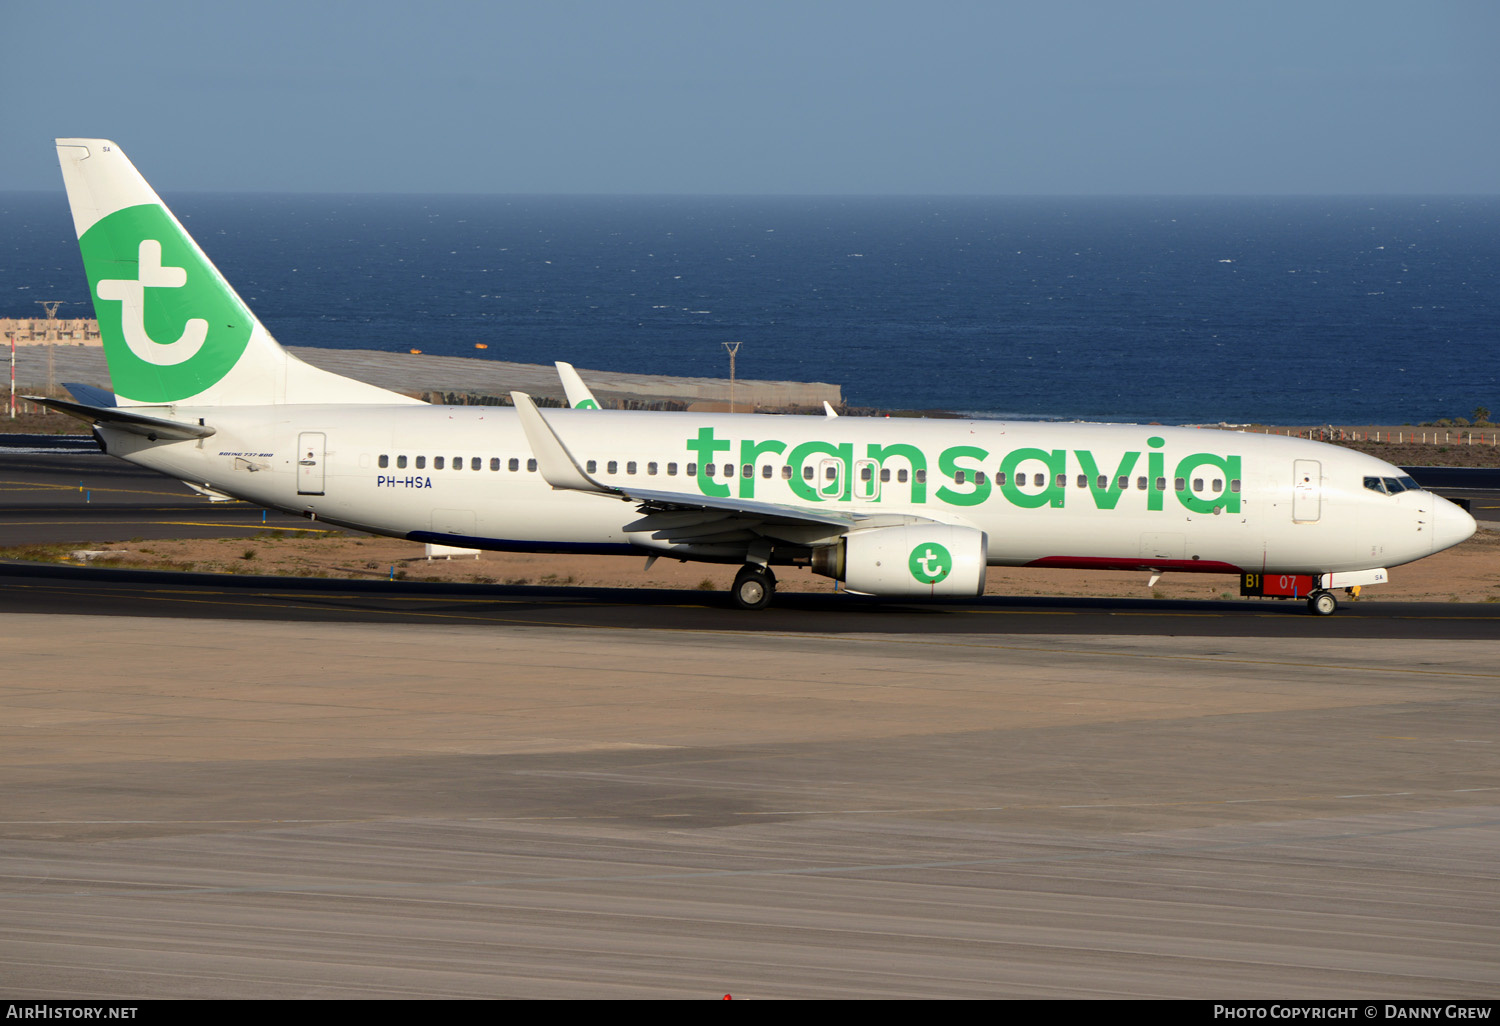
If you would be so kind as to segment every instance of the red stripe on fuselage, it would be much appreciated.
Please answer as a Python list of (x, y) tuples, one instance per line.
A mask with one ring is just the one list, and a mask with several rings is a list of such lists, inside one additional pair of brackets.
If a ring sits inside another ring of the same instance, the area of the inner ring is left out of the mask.
[(1062, 569), (1115, 570), (1128, 571), (1174, 571), (1227, 574), (1238, 575), (1244, 571), (1239, 567), (1219, 561), (1176, 559), (1161, 559), (1142, 557), (1092, 557), (1050, 556), (1034, 560), (1024, 565), (1031, 567)]

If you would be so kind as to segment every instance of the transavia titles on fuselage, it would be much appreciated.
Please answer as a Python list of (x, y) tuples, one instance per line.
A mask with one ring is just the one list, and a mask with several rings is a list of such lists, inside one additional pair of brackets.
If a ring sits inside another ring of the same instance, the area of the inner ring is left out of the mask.
[(573, 409), (541, 412), (526, 394), (513, 393), (516, 408), (435, 406), (306, 365), (276, 343), (120, 150), (107, 140), (61, 139), (58, 153), (110, 369), (114, 393), (76, 386), (73, 402), (48, 400), (55, 407), (92, 422), (107, 453), (180, 479), (201, 491), (389, 536), (499, 550), (644, 554), (742, 565), (732, 592), (743, 607), (764, 606), (775, 588), (774, 566), (807, 566), (861, 593), (897, 596), (979, 594), (988, 565), (1292, 575), (1317, 613), (1334, 610), (1332, 589), (1380, 583), (1392, 567), (1459, 543), (1476, 529), (1471, 516), (1377, 458), (1311, 441), (1251, 434), (1154, 427), (606, 411), (569, 366), (560, 367)]

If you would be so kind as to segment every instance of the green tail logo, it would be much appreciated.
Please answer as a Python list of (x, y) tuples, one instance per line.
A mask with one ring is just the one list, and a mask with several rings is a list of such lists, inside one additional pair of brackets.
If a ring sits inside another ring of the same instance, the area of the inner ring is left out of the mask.
[(136, 402), (172, 402), (199, 394), (223, 378), (236, 363), (247, 346), (255, 320), (251, 314), (161, 206), (148, 204), (121, 209), (97, 222), (79, 240), (115, 392)]

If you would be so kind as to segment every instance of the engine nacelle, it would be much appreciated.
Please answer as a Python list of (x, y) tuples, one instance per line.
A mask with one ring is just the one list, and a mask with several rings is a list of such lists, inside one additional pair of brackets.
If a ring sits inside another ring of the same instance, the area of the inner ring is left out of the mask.
[(977, 529), (953, 525), (923, 524), (856, 530), (847, 534), (837, 544), (814, 549), (812, 568), (816, 573), (843, 581), (850, 591), (875, 595), (973, 596), (982, 593), (985, 581), (987, 541), (985, 534)]

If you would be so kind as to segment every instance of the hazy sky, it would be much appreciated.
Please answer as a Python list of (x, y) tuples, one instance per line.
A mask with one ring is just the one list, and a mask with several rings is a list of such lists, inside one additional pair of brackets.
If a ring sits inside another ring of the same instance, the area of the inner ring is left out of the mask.
[(875, 0), (678, 0), (251, 2), (4, 0), (0, 15), (7, 44), (0, 59), (0, 189), (61, 189), (51, 138), (65, 135), (113, 137), (160, 190), (339, 192), (943, 194), (1500, 193), (1500, 4), (1490, 0), (1369, 0), (910, 2)]

